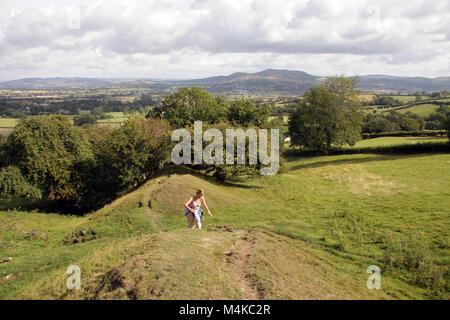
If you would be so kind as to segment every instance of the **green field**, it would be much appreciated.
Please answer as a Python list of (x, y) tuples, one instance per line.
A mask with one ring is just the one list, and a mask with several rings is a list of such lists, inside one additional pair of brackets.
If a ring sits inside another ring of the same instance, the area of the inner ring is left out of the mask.
[(439, 105), (433, 104), (421, 104), (405, 108), (404, 106), (399, 107), (395, 107), (383, 108), (379, 109), (376, 107), (366, 108), (363, 110), (367, 113), (372, 112), (375, 110), (380, 113), (386, 113), (392, 111), (396, 111), (400, 113), (412, 112), (422, 117), (427, 117), (431, 114), (435, 112), (439, 107)]
[[(282, 116), (283, 120), (284, 123), (288, 123), (289, 119), (289, 116), (285, 115)], [(270, 116), (269, 119), (269, 121), (275, 119), (279, 117), (277, 116)]]
[[(393, 96), (388, 96), (399, 101), (402, 103), (407, 103), (412, 101), (416, 101), (416, 96), (411, 96), (395, 95), (391, 95)], [(430, 98), (426, 96), (421, 96), (422, 100), (426, 99)]]
[(19, 119), (15, 118), (0, 118), (0, 128), (13, 128), (18, 123)]
[(348, 146), (345, 148), (358, 148), (381, 147), (385, 147), (390, 146), (410, 144), (425, 143), (432, 143), (437, 142), (448, 143), (448, 137), (378, 137), (380, 138), (367, 139), (358, 141), (354, 146)]
[[(63, 299), (342, 299), (407, 299), (450, 298), (448, 291), (450, 192), (450, 154), (396, 156), (357, 154), (286, 159), (288, 172), (274, 176), (234, 179), (225, 186), (187, 169), (171, 167), (136, 191), (118, 199), (105, 208), (82, 217), (24, 211), (16, 203), (0, 202), (0, 260), (12, 256), (12, 261), (0, 265), (0, 298)], [(204, 220), (204, 230), (187, 230), (182, 205), (197, 187), (203, 187), (208, 204), (214, 215)], [(69, 292), (65, 287), (68, 265), (78, 265), (82, 273), (82, 289)], [(366, 289), (367, 269), (371, 264), (381, 267), (382, 290)], [(391, 139), (381, 138), (359, 142), (364, 146), (392, 144)], [(397, 144), (410, 138), (395, 138)], [(79, 230), (85, 230), (86, 236), (79, 236)], [(146, 206), (150, 199), (152, 204), (151, 210)]]
[(123, 112), (107, 112), (106, 115), (108, 115), (112, 116), (112, 118), (106, 119), (101, 119), (96, 122), (100, 123), (120, 123), (125, 122), (128, 118), (129, 116)]
[[(128, 118), (128, 115), (122, 112), (109, 112), (105, 114), (107, 114), (112, 116), (112, 118), (107, 119), (103, 119), (96, 121), (99, 123), (121, 123), (125, 122)], [(19, 120), (20, 119), (14, 118), (0, 118), (0, 128), (13, 128), (15, 127)], [(69, 116), (72, 120), (74, 116)]]
[(422, 105), (417, 105), (407, 108), (398, 110), (398, 112), (402, 113), (411, 112), (416, 114), (422, 117), (427, 117), (431, 114), (435, 112), (439, 107), (439, 105), (433, 104), (420, 104)]

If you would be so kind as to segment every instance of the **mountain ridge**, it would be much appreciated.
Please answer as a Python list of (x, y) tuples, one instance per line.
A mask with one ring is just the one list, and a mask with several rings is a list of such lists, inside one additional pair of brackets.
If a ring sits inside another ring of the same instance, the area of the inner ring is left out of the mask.
[[(298, 70), (274, 69), (266, 69), (255, 73), (237, 72), (227, 75), (221, 75), (197, 79), (177, 80), (132, 77), (126, 78), (68, 77), (26, 78), (8, 81), (0, 82), (0, 89), (78, 89), (109, 87), (143, 87), (159, 89), (167, 89), (185, 86), (202, 86), (212, 93), (234, 93), (267, 94), (275, 93), (293, 95), (302, 94), (310, 88), (320, 83), (325, 77), (314, 75)], [(429, 78), (425, 77), (408, 77), (379, 74), (360, 75), (358, 88), (364, 91), (377, 92), (387, 91), (407, 93), (418, 91), (438, 91), (450, 89), (450, 77)]]

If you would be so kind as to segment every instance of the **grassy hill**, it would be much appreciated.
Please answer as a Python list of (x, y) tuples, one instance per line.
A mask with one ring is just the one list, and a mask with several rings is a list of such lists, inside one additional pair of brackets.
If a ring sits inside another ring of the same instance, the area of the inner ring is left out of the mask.
[[(171, 166), (137, 190), (119, 199), (102, 209), (81, 217), (39, 212), (22, 211), (15, 203), (0, 203), (0, 258), (13, 257), (12, 261), (0, 265), (0, 298), (61, 299), (308, 299), (402, 299), (448, 298), (449, 226), (450, 154), (396, 156), (359, 154), (288, 159), (289, 173), (275, 176), (236, 179), (226, 184), (220, 184), (186, 169)], [(202, 187), (214, 217), (207, 217), (202, 230), (187, 230), (182, 204), (198, 187)], [(68, 276), (65, 272), (69, 264), (81, 267), (81, 290), (68, 291), (65, 284)], [(381, 267), (382, 290), (367, 290), (367, 267), (374, 264)]]

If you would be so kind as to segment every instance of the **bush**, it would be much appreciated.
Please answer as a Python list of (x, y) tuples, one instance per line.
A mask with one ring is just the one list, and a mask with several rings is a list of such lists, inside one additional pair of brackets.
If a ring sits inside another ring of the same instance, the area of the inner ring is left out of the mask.
[(18, 198), (22, 198), (30, 200), (36, 200), (41, 198), (41, 191), (36, 187), (30, 184), (25, 178), (22, 174), (19, 168), (15, 166), (10, 166), (0, 169), (0, 199)]
[(372, 116), (370, 119), (365, 122), (362, 128), (363, 128), (363, 132), (371, 132), (369, 133), (376, 132), (374, 133), (389, 132), (395, 131), (400, 128), (397, 125), (382, 117), (376, 117)]
[(395, 131), (391, 132), (371, 133), (362, 133), (361, 135), (363, 139), (367, 139), (383, 137), (391, 136), (392, 137), (405, 137), (409, 136), (420, 137), (431, 136), (429, 137), (436, 136), (442, 136), (446, 134), (446, 130), (423, 130), (419, 131)]

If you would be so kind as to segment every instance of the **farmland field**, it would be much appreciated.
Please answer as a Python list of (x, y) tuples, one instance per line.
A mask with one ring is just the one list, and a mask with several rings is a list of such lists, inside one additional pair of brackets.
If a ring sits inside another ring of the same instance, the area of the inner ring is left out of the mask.
[(426, 117), (435, 112), (439, 107), (438, 105), (434, 104), (423, 104), (419, 105), (416, 105), (409, 108), (401, 109), (397, 111), (401, 113), (411, 112), (416, 114), (422, 117)]
[[(401, 102), (402, 103), (407, 103), (412, 101), (416, 101), (416, 96), (410, 96), (396, 95), (392, 95), (394, 96), (389, 96)], [(422, 99), (426, 99), (429, 97), (425, 96), (421, 96)]]
[(111, 118), (105, 119), (101, 119), (96, 122), (100, 123), (120, 123), (124, 122), (128, 119), (128, 115), (127, 115), (123, 112), (107, 112), (106, 115), (109, 115), (113, 117)]
[(358, 141), (355, 145), (351, 147), (347, 146), (347, 148), (359, 148), (378, 147), (382, 147), (400, 145), (410, 144), (425, 143), (433, 143), (437, 142), (448, 143), (448, 137), (378, 137), (380, 138), (367, 139)]
[[(288, 123), (289, 119), (289, 116), (285, 115), (281, 116), (283, 117), (283, 121), (284, 123)], [(271, 116), (270, 115), (269, 120), (272, 120), (278, 118), (277, 116)]]
[(18, 123), (19, 119), (15, 118), (0, 118), (0, 128), (12, 128)]

